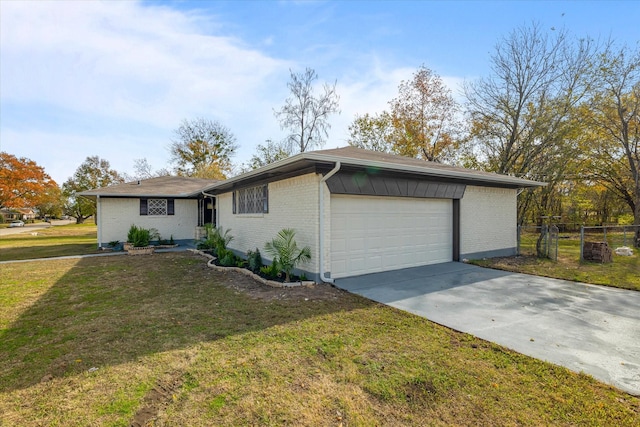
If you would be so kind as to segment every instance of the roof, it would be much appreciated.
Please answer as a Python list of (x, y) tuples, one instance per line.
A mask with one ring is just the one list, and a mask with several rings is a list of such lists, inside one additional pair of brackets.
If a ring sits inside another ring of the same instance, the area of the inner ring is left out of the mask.
[(524, 188), (547, 185), (543, 183), (505, 175), (463, 168), (407, 157), (348, 146), (341, 148), (304, 152), (288, 158), (222, 181), (174, 176), (167, 176), (125, 183), (81, 192), (81, 196), (93, 198), (97, 196), (104, 197), (147, 197), (170, 198), (195, 198), (204, 191), (219, 194), (235, 188), (257, 183), (282, 179), (293, 176), (314, 172), (325, 173), (334, 168), (338, 161), (341, 165), (341, 170), (374, 170), (395, 175), (424, 177), (424, 179), (465, 184), (512, 188)]
[(333, 168), (339, 161), (342, 169), (373, 169), (377, 171), (390, 173), (395, 175), (422, 176), (428, 179), (469, 184), (511, 188), (521, 188), (545, 186), (545, 183), (494, 173), (474, 170), (391, 154), (379, 152), (349, 146), (341, 148), (304, 152), (288, 158), (214, 184), (208, 191), (220, 193), (240, 186), (262, 181), (279, 179), (316, 170), (327, 171)]
[(159, 177), (119, 184), (85, 191), (80, 193), (81, 196), (93, 198), (97, 196), (104, 197), (147, 197), (170, 198), (192, 198), (202, 194), (200, 193), (220, 181), (209, 179), (205, 179), (175, 176), (164, 176)]

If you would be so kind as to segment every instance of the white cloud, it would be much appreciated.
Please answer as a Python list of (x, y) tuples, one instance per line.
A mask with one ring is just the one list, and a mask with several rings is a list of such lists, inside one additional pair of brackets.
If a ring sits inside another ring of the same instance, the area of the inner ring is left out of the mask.
[[(208, 11), (185, 12), (165, 7), (152, 7), (133, 2), (58, 1), (54, 2), (34, 1), (1, 2), (0, 21), (1, 150), (36, 161), (59, 183), (63, 183), (88, 156), (97, 155), (110, 161), (113, 168), (130, 173), (134, 159), (144, 157), (156, 168), (166, 167), (169, 156), (167, 148), (174, 130), (184, 118), (206, 117), (218, 120), (235, 134), (241, 147), (236, 157), (237, 162), (247, 161), (256, 146), (269, 138), (279, 140), (285, 136), (272, 112), (285, 101), (290, 68), (296, 70), (308, 65), (324, 70), (320, 80), (337, 78), (342, 113), (331, 119), (332, 127), (326, 148), (346, 145), (349, 126), (356, 114), (376, 113), (388, 108), (387, 102), (395, 96), (401, 80), (410, 78), (415, 69), (385, 63), (374, 53), (350, 56), (335, 46), (316, 57), (312, 65), (268, 55), (230, 34), (227, 25)], [(259, 47), (272, 46), (273, 39), (261, 38)], [(447, 84), (457, 83), (455, 78), (443, 78)]]
[(3, 78), (3, 99), (44, 102), (67, 109), (111, 117), (132, 119), (162, 127), (185, 115), (196, 114), (229, 115), (229, 111), (240, 110), (247, 95), (257, 96), (266, 78), (287, 68), (287, 64), (245, 47), (238, 41), (228, 37), (205, 35), (202, 27), (215, 27), (213, 20), (164, 8), (151, 8), (128, 2), (11, 2), (3, 5), (2, 32)]

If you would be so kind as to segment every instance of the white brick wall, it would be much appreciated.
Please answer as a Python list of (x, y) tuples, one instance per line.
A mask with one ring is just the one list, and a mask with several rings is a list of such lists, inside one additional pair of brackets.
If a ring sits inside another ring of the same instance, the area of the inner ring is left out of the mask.
[(234, 236), (234, 240), (229, 244), (229, 248), (244, 252), (258, 248), (265, 259), (271, 259), (264, 251), (265, 242), (272, 240), (282, 228), (292, 228), (296, 230), (296, 241), (299, 247), (310, 246), (312, 258), (309, 263), (299, 266), (299, 268), (311, 272), (318, 272), (319, 244), (317, 238), (319, 227), (318, 191), (320, 176), (312, 173), (296, 177), (274, 182), (268, 184), (269, 200), (269, 213), (263, 214), (232, 214), (232, 192), (218, 196), (218, 205), (219, 225), (225, 229), (231, 229), (230, 234)]
[(461, 259), (475, 254), (488, 256), (511, 252), (517, 247), (517, 190), (497, 188), (467, 186), (464, 196), (460, 202), (460, 222), (461, 226), (460, 245)]
[(154, 228), (159, 231), (163, 239), (168, 239), (173, 235), (174, 240), (194, 239), (198, 216), (198, 209), (197, 200), (187, 199), (175, 199), (175, 215), (169, 216), (140, 216), (139, 211), (139, 198), (101, 198), (98, 213), (98, 218), (100, 229), (99, 238), (103, 246), (109, 242), (117, 240), (121, 242), (126, 241), (129, 228), (132, 224), (145, 228)]

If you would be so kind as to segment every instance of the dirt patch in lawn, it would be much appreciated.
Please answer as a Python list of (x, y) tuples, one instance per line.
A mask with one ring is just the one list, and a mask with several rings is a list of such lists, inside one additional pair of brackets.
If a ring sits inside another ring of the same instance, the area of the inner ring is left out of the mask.
[(274, 300), (295, 301), (299, 300), (304, 301), (316, 300), (325, 301), (335, 301), (341, 298), (345, 292), (329, 284), (317, 284), (309, 286), (302, 286), (282, 288), (277, 288), (262, 284), (238, 272), (219, 273), (226, 276), (222, 283), (227, 287), (246, 294), (252, 298), (267, 301)]
[(152, 420), (156, 418), (160, 409), (172, 402), (176, 391), (182, 386), (182, 375), (179, 373), (175, 373), (165, 378), (161, 379), (147, 394), (143, 400), (143, 406), (137, 411), (130, 424), (130, 427), (144, 427)]
[[(263, 284), (243, 274), (233, 271), (211, 271), (220, 279), (220, 283), (227, 287), (236, 291), (244, 293), (252, 298), (264, 301), (280, 300), (285, 301), (337, 301), (345, 295), (345, 291), (339, 289), (329, 284), (324, 283), (307, 286), (300, 286), (277, 288)], [(206, 264), (206, 259), (202, 257), (203, 261), (203, 268), (211, 270)]]

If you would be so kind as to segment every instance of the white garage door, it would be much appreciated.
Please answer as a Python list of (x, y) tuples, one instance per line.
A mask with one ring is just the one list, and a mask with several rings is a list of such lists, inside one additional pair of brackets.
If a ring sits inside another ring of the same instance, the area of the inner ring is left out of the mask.
[(423, 199), (400, 197), (379, 197), (344, 195), (331, 195), (331, 278), (337, 278), (452, 261), (452, 199)]

